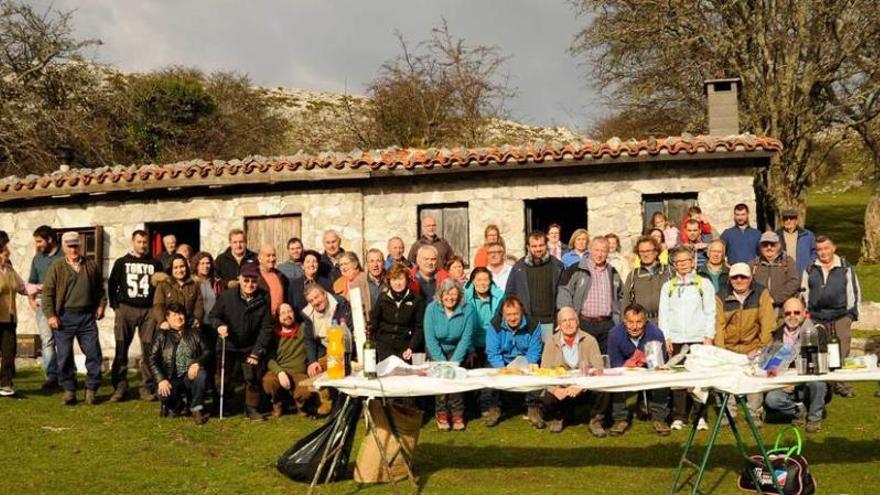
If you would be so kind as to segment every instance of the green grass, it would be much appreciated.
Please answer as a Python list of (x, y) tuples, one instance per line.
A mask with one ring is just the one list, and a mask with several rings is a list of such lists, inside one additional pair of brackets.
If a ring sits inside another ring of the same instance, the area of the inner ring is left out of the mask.
[[(295, 440), (321, 423), (288, 416), (263, 423), (250, 423), (237, 416), (195, 427), (189, 420), (158, 418), (158, 403), (131, 402), (67, 407), (61, 405), (59, 395), (44, 396), (39, 393), (40, 371), (31, 369), (20, 371), (16, 384), (25, 399), (0, 399), (0, 477), (6, 494), (70, 493), (75, 494), (108, 493), (246, 493), (279, 494), (304, 493), (306, 487), (283, 478), (274, 468), (275, 459)], [(683, 430), (663, 439), (649, 432), (648, 423), (637, 421), (625, 437), (593, 439), (584, 425), (576, 425), (557, 435), (531, 429), (526, 422), (515, 416), (490, 431), (475, 420), (464, 433), (439, 433), (429, 425), (422, 430), (414, 466), (424, 493), (460, 494), (581, 493), (601, 494), (666, 493), (687, 434)], [(880, 481), (880, 433), (875, 425), (880, 400), (872, 397), (876, 384), (856, 384), (856, 399), (833, 399), (823, 432), (806, 437), (804, 453), (811, 463), (821, 493), (876, 494)], [(703, 486), (708, 493), (735, 493), (736, 474), (741, 464), (731, 435), (723, 431)], [(325, 487), (319, 493), (346, 494), (389, 494), (387, 485), (363, 487), (349, 481)], [(767, 425), (761, 432), (769, 442), (782, 425)], [(107, 386), (98, 397), (106, 400)], [(405, 484), (403, 493), (413, 493)]]
[[(864, 212), (872, 193), (872, 185), (867, 185), (860, 188), (842, 193), (810, 193), (808, 198), (807, 227), (817, 233), (830, 236), (835, 242), (839, 254), (852, 263), (857, 263), (860, 257), (861, 243), (864, 236)], [(858, 264), (857, 271), (862, 289), (863, 301), (880, 301), (880, 265)]]

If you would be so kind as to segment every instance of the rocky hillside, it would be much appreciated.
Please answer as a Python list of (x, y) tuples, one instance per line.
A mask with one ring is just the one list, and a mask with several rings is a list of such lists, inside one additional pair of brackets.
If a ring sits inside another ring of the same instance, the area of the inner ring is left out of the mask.
[[(370, 102), (366, 96), (302, 90), (290, 88), (277, 87), (266, 90), (267, 96), (275, 102), (280, 110), (291, 122), (291, 132), (290, 141), (292, 150), (301, 149), (308, 152), (327, 151), (331, 150), (344, 151), (359, 147), (358, 126), (350, 123), (365, 122), (365, 106)], [(531, 126), (510, 120), (492, 119), (486, 129), (486, 146), (505, 144), (519, 144), (539, 142), (565, 142), (580, 141), (584, 137), (569, 129), (562, 127), (543, 128)]]

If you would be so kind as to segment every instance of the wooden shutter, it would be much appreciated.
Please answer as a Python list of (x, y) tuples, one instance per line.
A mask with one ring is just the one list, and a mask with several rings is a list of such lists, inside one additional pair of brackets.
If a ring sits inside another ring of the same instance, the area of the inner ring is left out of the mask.
[(286, 241), (292, 237), (301, 237), (301, 215), (284, 215), (280, 216), (246, 218), (245, 225), (249, 249), (257, 253), (263, 244), (271, 244), (276, 248), (279, 264), (288, 260)]
[(437, 221), (438, 227), (437, 231), (438, 235), (447, 241), (453, 249), (453, 253), (463, 258), (467, 267), (469, 263), (469, 229), (468, 206), (465, 202), (456, 204), (423, 206), (419, 210), (419, 233), (421, 237), (421, 220), (427, 216), (431, 216)]

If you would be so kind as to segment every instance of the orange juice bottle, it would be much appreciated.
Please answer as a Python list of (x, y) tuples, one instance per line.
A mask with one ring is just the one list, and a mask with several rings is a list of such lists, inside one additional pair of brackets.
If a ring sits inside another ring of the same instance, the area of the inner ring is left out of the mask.
[(329, 379), (340, 379), (345, 377), (345, 356), (344, 331), (341, 326), (335, 325), (328, 329), (327, 334), (328, 339), (327, 356), (327, 374)]

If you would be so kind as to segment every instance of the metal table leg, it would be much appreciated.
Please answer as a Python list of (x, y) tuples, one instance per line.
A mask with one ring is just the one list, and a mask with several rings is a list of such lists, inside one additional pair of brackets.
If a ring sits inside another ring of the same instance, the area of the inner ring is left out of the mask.
[[(339, 445), (334, 445), (331, 441), (326, 447), (323, 453), (315, 474), (307, 492), (308, 495), (312, 495), (315, 491), (325, 465), (332, 459), (331, 469), (328, 470), (328, 475), (325, 483), (329, 482), (330, 473), (332, 472), (339, 455), (344, 444), (344, 438)], [(346, 411), (352, 406), (352, 397), (346, 396), (340, 411), (339, 415), (335, 421), (332, 429), (330, 438), (336, 438), (336, 435), (343, 426)]]

